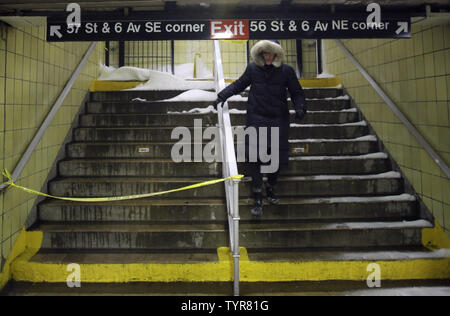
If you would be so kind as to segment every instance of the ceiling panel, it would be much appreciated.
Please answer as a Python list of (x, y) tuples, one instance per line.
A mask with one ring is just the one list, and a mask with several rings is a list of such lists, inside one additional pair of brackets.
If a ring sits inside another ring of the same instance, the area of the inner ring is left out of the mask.
[(46, 10), (50, 11), (57, 10), (65, 10), (65, 9), (69, 3), (74, 2), (78, 3), (82, 9), (96, 10), (100, 9), (103, 10), (115, 10), (119, 8), (128, 7), (135, 8), (133, 7), (140, 8), (144, 7), (153, 10), (160, 10), (164, 9), (164, 0), (143, 0), (121, 1), (88, 0), (71, 1), (51, 0), (2, 0), (0, 3), (0, 9), (19, 10)]
[[(176, 3), (178, 7), (194, 6), (205, 7), (225, 5), (231, 7), (241, 7), (262, 8), (270, 6), (276, 6), (280, 4), (289, 4), (295, 6), (307, 5), (308, 6), (339, 5), (365, 5), (374, 1), (372, 0), (275, 0), (212, 0), (179, 0), (175, 1), (161, 0), (139, 0), (121, 1), (115, 0), (111, 1), (99, 0), (74, 0), (70, 1), (54, 0), (0, 0), (0, 11), (7, 12), (5, 11), (14, 12), (15, 10), (26, 11), (60, 11), (65, 9), (68, 3), (75, 2), (81, 5), (82, 9), (89, 10), (94, 10), (111, 11), (126, 7), (136, 10), (155, 10), (157, 11), (165, 9), (165, 2), (169, 2)], [(449, 5), (449, 0), (410, 0), (406, 1), (402, 0), (377, 0), (376, 2), (385, 6), (416, 6), (430, 3), (434, 4)]]
[(292, 0), (291, 2), (292, 4), (305, 5), (325, 4), (346, 5), (366, 5), (373, 2), (377, 3), (381, 5), (390, 6), (417, 6), (427, 4), (436, 4), (449, 5), (449, 0), (433, 0), (429, 1), (419, 0), (407, 0), (409, 1), (401, 0), (342, 0), (318, 0), (320, 1), (312, 0)]

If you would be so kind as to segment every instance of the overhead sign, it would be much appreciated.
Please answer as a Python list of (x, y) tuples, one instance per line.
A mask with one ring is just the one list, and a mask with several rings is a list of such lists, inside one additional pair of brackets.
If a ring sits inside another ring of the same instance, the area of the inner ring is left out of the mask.
[(249, 28), (249, 20), (215, 20), (210, 22), (210, 39), (214, 40), (218, 39), (227, 40), (225, 39), (242, 40), (249, 39), (250, 35)]
[(64, 21), (55, 21), (48, 17), (47, 26), (47, 41), (52, 42), (77, 41), (117, 41), (172, 40), (200, 40), (219, 39), (223, 40), (268, 39), (331, 39), (354, 38), (411, 38), (411, 18), (381, 20), (370, 22), (364, 16), (359, 19), (332, 17), (322, 19), (305, 17), (296, 19), (248, 19), (208, 20), (188, 21), (178, 20), (174, 21), (164, 20), (82, 21), (78, 24), (69, 24)]

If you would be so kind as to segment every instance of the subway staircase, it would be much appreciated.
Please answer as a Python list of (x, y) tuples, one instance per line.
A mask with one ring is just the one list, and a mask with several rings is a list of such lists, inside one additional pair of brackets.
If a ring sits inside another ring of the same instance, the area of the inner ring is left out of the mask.
[[(294, 295), (311, 294), (358, 294), (360, 290), (368, 291), (366, 279), (370, 272), (366, 268), (370, 262), (384, 263), (390, 272), (381, 271), (381, 277), (396, 279), (388, 273), (398, 273), (399, 282), (385, 280), (384, 289), (393, 290), (420, 286), (424, 292), (431, 289), (446, 292), (450, 276), (449, 253), (445, 251), (430, 251), (422, 245), (423, 230), (433, 228), (433, 221), (422, 214), (416, 196), (406, 193), (403, 178), (395, 171), (388, 156), (380, 151), (378, 142), (356, 108), (351, 108), (350, 100), (342, 98), (342, 89), (307, 89), (306, 93), (309, 113), (301, 125), (293, 125), (290, 138), (294, 149), (288, 169), (283, 171), (277, 189), (281, 204), (274, 206), (265, 205), (262, 219), (251, 218), (250, 184), (245, 181), (240, 185), (240, 246), (246, 248), (241, 250), (241, 295), (261, 294)], [(42, 244), (38, 253), (14, 270), (9, 295), (87, 294), (144, 295), (178, 294), (232, 295), (232, 262), (227, 251), (221, 247), (229, 247), (225, 197), (222, 183), (212, 186), (157, 197), (122, 202), (82, 203), (46, 200), (39, 206), (38, 221), (32, 230), (42, 232)], [(178, 126), (190, 127), (193, 136), (194, 119), (202, 119), (204, 128), (217, 122), (216, 114), (166, 114), (209, 106), (211, 102), (160, 102), (178, 95), (181, 91), (131, 91), (127, 92), (93, 92), (67, 149), (66, 158), (58, 163), (58, 177), (49, 183), (49, 194), (66, 197), (110, 197), (163, 191), (221, 177), (220, 163), (192, 162), (175, 163), (171, 159), (171, 148), (178, 140), (171, 140), (171, 130)], [(68, 288), (65, 284), (68, 273), (65, 267), (71, 263), (81, 264), (81, 288)], [(232, 123), (236, 126), (245, 124), (245, 114), (233, 114)], [(245, 102), (230, 102), (230, 109), (245, 110)], [(411, 270), (432, 269), (408, 275)], [(406, 266), (395, 267), (396, 261)], [(136, 103), (135, 98), (147, 99)], [(240, 164), (241, 174), (246, 169)]]

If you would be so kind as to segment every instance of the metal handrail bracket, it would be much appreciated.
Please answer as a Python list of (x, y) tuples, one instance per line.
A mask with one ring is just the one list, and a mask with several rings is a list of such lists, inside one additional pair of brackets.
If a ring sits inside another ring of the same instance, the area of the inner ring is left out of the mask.
[[(19, 161), (11, 175), (14, 182), (18, 180), (23, 170), (28, 162), (43, 136), (49, 126), (69, 93), (71, 89), (81, 72), (95, 48), (98, 43), (94, 42), (90, 46), (69, 80), (67, 83), (42, 124)], [(0, 190), (3, 190), (8, 186), (4, 184), (0, 186)]]
[(445, 162), (425, 139), (410, 121), (406, 117), (399, 109), (383, 90), (376, 82), (368, 73), (364, 68), (340, 40), (335, 40), (337, 46), (341, 48), (341, 49), (349, 60), (355, 65), (360, 72), (390, 108), (401, 122), (403, 123), (408, 130), (415, 138), (424, 149), (431, 157), (436, 164), (440, 167), (442, 171), (446, 174), (447, 178), (450, 178), (450, 170)]

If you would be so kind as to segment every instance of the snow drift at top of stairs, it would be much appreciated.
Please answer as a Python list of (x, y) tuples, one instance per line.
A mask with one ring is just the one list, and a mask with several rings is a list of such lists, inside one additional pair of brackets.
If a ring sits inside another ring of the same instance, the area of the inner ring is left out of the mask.
[[(99, 81), (144, 81), (146, 82), (132, 89), (127, 89), (127, 91), (140, 90), (180, 90), (203, 89), (214, 89), (214, 81), (201, 81), (187, 80), (183, 77), (189, 77), (190, 73), (186, 70), (189, 65), (181, 65), (177, 67), (182, 77), (168, 73), (154, 70), (132, 67), (122, 67), (118, 69), (102, 65), (101, 67)], [(210, 74), (205, 71), (201, 73), (207, 77)]]

